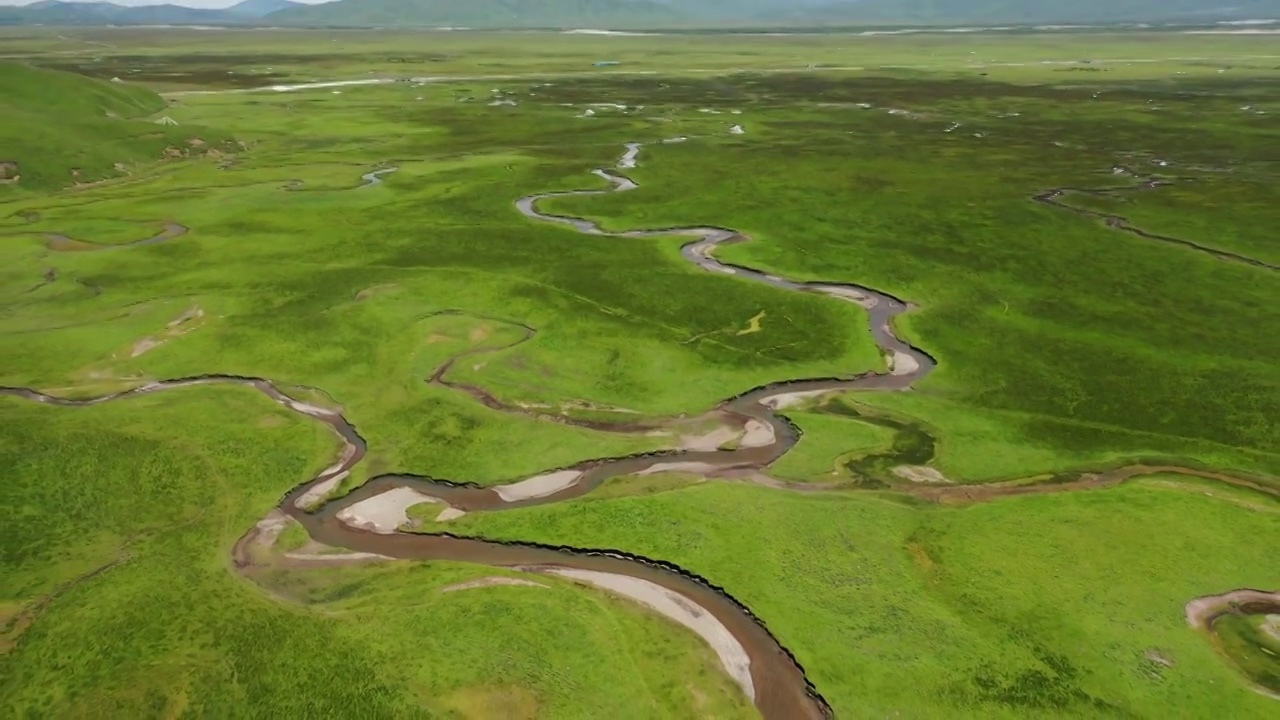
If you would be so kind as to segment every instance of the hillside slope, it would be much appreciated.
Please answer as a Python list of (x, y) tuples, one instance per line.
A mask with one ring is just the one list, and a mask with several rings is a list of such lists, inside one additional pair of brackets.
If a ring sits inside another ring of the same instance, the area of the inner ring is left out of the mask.
[(336, 2), (287, 9), (267, 16), (271, 23), (340, 26), (374, 26), (389, 25), (412, 26), (519, 27), (605, 27), (668, 25), (681, 19), (684, 14), (673, 7), (648, 0), (469, 0), (463, 3), (452, 0), (340, 0)]
[(260, 18), (273, 13), (300, 6), (303, 4), (290, 0), (244, 0), (225, 9), (224, 13), (251, 18)]
[(125, 84), (101, 81), (69, 73), (38, 69), (14, 63), (0, 63), (0, 97), (4, 98), (5, 111), (0, 118), (0, 163), (16, 163), (4, 175), (18, 174), (20, 181), (6, 185), (23, 189), (52, 189), (119, 175), (116, 164), (125, 165), (163, 158), (167, 147), (186, 147), (185, 140), (195, 134), (193, 129), (161, 125), (142, 119), (165, 108), (164, 99), (149, 90)]
[(1056, 0), (846, 0), (819, 7), (796, 9), (777, 8), (774, 18), (802, 22), (809, 20), (832, 23), (909, 23), (932, 24), (955, 23), (1010, 23), (1014, 24), (1055, 23), (1097, 24), (1119, 22), (1141, 22), (1170, 21), (1197, 22), (1254, 18), (1274, 18), (1280, 16), (1280, 0), (1078, 0), (1071, 2)]
[(248, 0), (222, 10), (193, 8), (172, 4), (127, 7), (106, 2), (43, 0), (23, 7), (0, 7), (0, 25), (223, 25), (269, 24), (294, 26), (532, 28), (581, 27), (623, 28), (728, 27), (906, 24), (1100, 24), (1120, 22), (1199, 22), (1280, 17), (1280, 0), (1015, 0), (342, 0), (306, 6), (289, 0)]
[(219, 10), (192, 8), (174, 4), (165, 4), (134, 7), (126, 7), (107, 2), (63, 2), (59, 0), (43, 0), (26, 6), (10, 7), (0, 7), (0, 25), (34, 25), (83, 26), (160, 24), (186, 25), (191, 24), (227, 24), (236, 22), (242, 17)]

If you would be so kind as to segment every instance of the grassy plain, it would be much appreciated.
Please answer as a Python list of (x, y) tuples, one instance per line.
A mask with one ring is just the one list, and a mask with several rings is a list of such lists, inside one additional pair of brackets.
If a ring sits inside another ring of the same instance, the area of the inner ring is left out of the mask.
[(327, 465), (335, 448), (328, 434), (248, 390), (198, 388), (178, 391), (181, 398), (153, 396), (71, 412), (4, 398), (5, 464), (12, 472), (0, 492), (5, 536), (0, 601), (5, 626), (0, 693), (11, 717), (142, 716), (291, 717), (592, 717), (603, 711), (622, 717), (683, 717), (690, 707), (714, 717), (751, 717), (754, 711), (720, 669), (711, 652), (678, 627), (622, 602), (545, 578), (546, 588), (497, 587), (442, 593), (451, 584), (496, 574), (486, 568), (445, 563), (401, 563), (372, 567), (279, 571), (266, 581), (272, 595), (233, 574), (229, 564), (230, 545), (275, 504), (284, 488)]
[[(265, 376), (344, 410), (371, 445), (357, 478), (399, 470), (492, 485), (587, 459), (663, 448), (663, 438), (597, 432), (494, 412), (461, 393), (423, 382), (446, 359), (473, 350), (449, 375), (512, 402), (557, 407), (582, 400), (657, 416), (698, 413), (747, 388), (778, 379), (855, 373), (880, 366), (860, 309), (698, 271), (677, 258), (680, 241), (592, 238), (523, 220), (511, 204), (525, 193), (605, 186), (587, 171), (615, 163), (626, 140), (693, 139), (643, 150), (636, 193), (546, 203), (619, 229), (704, 223), (737, 227), (757, 241), (723, 250), (722, 257), (795, 277), (866, 283), (918, 304), (900, 329), (942, 364), (915, 392), (856, 397), (857, 407), (919, 422), (936, 444), (930, 463), (955, 480), (986, 481), (1153, 458), (1273, 476), (1280, 471), (1275, 274), (1124, 234), (1029, 199), (1050, 187), (1123, 185), (1114, 167), (1177, 178), (1171, 187), (1127, 194), (1117, 211), (1143, 227), (1274, 262), (1277, 57), (1265, 38), (1173, 35), (623, 38), (493, 34), (258, 33), (137, 30), (3, 30), (4, 57), (165, 90), (225, 90), (291, 81), (438, 75), (452, 80), (283, 92), (171, 95), (154, 108), (180, 122), (165, 143), (233, 137), (243, 148), (162, 160), (161, 149), (94, 145), (105, 168), (128, 160), (131, 173), (87, 188), (22, 182), (0, 187), (0, 382), (82, 397), (155, 379), (214, 373)], [(4, 400), (4, 519), (5, 695), (23, 715), (237, 714), (253, 706), (276, 715), (513, 717), (534, 708), (547, 717), (734, 717), (751, 713), (694, 638), (637, 610), (573, 586), (432, 592), (488, 570), (439, 564), (295, 572), (271, 579), (285, 605), (233, 575), (229, 545), (333, 451), (327, 437), (242, 390), (196, 388), (77, 411)], [(1180, 617), (1187, 599), (1246, 585), (1276, 586), (1265, 539), (1278, 533), (1274, 500), (1166, 478), (1088, 494), (1049, 495), (963, 508), (925, 508), (881, 495), (789, 493), (682, 479), (617, 480), (581, 502), (458, 520), (456, 530), (507, 538), (618, 548), (672, 561), (721, 583), (775, 629), (842, 716), (1011, 717), (1149, 716), (1173, 706), (1194, 717), (1262, 717), (1268, 708)], [(807, 435), (773, 470), (788, 480), (817, 480), (899, 441), (885, 428), (811, 409), (792, 413)], [(162, 244), (70, 252), (50, 248), (48, 233), (111, 246), (150, 237), (174, 221), (190, 232)], [(0, 138), (21, 138), (34, 166), (66, 164), (67, 140), (30, 142), (6, 113)], [(362, 173), (398, 165), (379, 187), (360, 188)], [(30, 70), (3, 65), (4, 76), (38, 87)], [(621, 59), (618, 70), (592, 70), (594, 59)]]
[[(1266, 512), (1180, 488), (1142, 483), (1094, 492), (1016, 498), (960, 508), (915, 507), (884, 496), (838, 494), (793, 494), (762, 488), (711, 483), (643, 497), (594, 500), (462, 518), (451, 529), (492, 537), (624, 548), (652, 557), (661, 557), (713, 578), (756, 611), (795, 653), (841, 717), (877, 717), (896, 713), (916, 717), (1077, 717), (1148, 716), (1160, 708), (1178, 707), (1184, 717), (1266, 718), (1274, 701), (1250, 692), (1205, 638), (1187, 629), (1182, 609), (1188, 599), (1226, 587), (1276, 584), (1270, 543), (1257, 541), (1280, 533), (1280, 505), (1261, 495)], [(1169, 668), (1151, 657), (1169, 658)]]

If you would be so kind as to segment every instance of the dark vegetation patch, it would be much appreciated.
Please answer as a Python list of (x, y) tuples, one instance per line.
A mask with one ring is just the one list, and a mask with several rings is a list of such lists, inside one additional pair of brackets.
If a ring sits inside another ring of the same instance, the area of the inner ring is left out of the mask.
[(890, 449), (852, 458), (843, 463), (844, 470), (853, 476), (856, 485), (866, 489), (882, 489), (901, 483), (901, 479), (892, 472), (894, 468), (900, 466), (925, 466), (935, 458), (937, 441), (932, 433), (920, 422), (855, 405), (846, 399), (838, 398), (822, 405), (815, 411), (849, 418), (890, 430), (894, 433)]
[(278, 54), (258, 53), (225, 54), (133, 55), (104, 54), (98, 57), (73, 61), (41, 59), (38, 63), (43, 67), (104, 79), (118, 77), (134, 82), (230, 89), (262, 87), (295, 79), (301, 69), (314, 73), (339, 68), (347, 64), (367, 64), (405, 69), (442, 63), (452, 59), (449, 54), (420, 52), (399, 54), (379, 53)]
[(1091, 716), (1112, 717), (1132, 717), (1130, 713), (1108, 701), (1093, 696), (1083, 689), (1081, 671), (1066, 657), (1043, 648), (1033, 649), (1035, 658), (1034, 665), (1013, 672), (993, 665), (979, 668), (974, 671), (966, 684), (954, 690), (957, 702), (961, 706), (990, 704), (999, 705), (1025, 712), (1037, 711), (1088, 712)]
[[(1280, 638), (1273, 633), (1280, 632), (1280, 623), (1268, 620), (1265, 612), (1270, 612), (1272, 617), (1280, 615), (1280, 607), (1271, 606), (1259, 613), (1235, 612), (1224, 615), (1215, 620), (1211, 628), (1222, 650), (1252, 682), (1274, 693), (1280, 693)], [(1262, 627), (1265, 622), (1270, 622), (1273, 628), (1270, 634)]]

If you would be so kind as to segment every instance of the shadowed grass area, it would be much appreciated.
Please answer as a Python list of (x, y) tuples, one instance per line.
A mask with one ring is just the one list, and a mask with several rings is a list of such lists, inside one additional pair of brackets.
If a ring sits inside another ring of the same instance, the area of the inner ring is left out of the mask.
[(1221, 648), (1240, 668), (1250, 679), (1269, 692), (1280, 694), (1280, 639), (1276, 635), (1274, 615), (1244, 615), (1228, 614), (1214, 621), (1212, 630)]

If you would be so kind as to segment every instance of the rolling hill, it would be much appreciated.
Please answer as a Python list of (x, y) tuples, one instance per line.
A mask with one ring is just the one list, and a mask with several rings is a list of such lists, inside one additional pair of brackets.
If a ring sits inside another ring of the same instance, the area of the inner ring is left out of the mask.
[(617, 28), (908, 25), (977, 24), (991, 25), (1094, 24), (1129, 22), (1201, 22), (1280, 17), (1280, 0), (991, 0), (665, 0), (340, 0), (309, 6), (286, 0), (246, 0), (224, 10), (196, 9), (173, 4), (127, 7), (105, 2), (64, 2), (60, 0), (43, 0), (24, 7), (0, 7), (0, 25), (227, 25), (264, 24), (288, 26), (534, 28), (588, 27)]
[(17, 7), (0, 7), (0, 25), (37, 25), (73, 26), (136, 25), (152, 24), (161, 25), (225, 24), (236, 18), (223, 11), (193, 8), (171, 4), (126, 7), (106, 2), (63, 2), (59, 0), (45, 0), (29, 5)]
[(853, 24), (864, 23), (944, 24), (953, 23), (1015, 24), (1055, 23), (1096, 24), (1127, 22), (1203, 22), (1255, 18), (1274, 18), (1280, 16), (1280, 0), (1076, 0), (1072, 2), (1057, 0), (855, 0), (812, 7), (797, 8), (783, 3), (774, 3), (775, 9), (764, 16), (796, 22), (812, 21)]
[(54, 189), (80, 182), (90, 182), (119, 175), (119, 166), (162, 159), (170, 147), (187, 148), (187, 140), (197, 134), (210, 146), (219, 141), (204, 129), (160, 125), (144, 119), (166, 108), (162, 98), (149, 90), (121, 83), (105, 82), (70, 73), (39, 69), (15, 63), (0, 62), (0, 97), (4, 97), (5, 111), (0, 127), (0, 163), (17, 165), (6, 174), (20, 176), (18, 183), (6, 185), (5, 189)]
[(685, 16), (671, 6), (647, 0), (468, 0), (461, 2), (454, 0), (340, 0), (329, 3), (296, 7), (267, 16), (272, 23), (296, 25), (369, 26), (397, 25), (404, 26), (442, 26), (488, 28), (497, 27), (538, 27), (663, 26), (678, 23)]
[(251, 18), (260, 18), (283, 10), (302, 6), (302, 4), (291, 0), (242, 0), (242, 1), (225, 9), (225, 13)]

